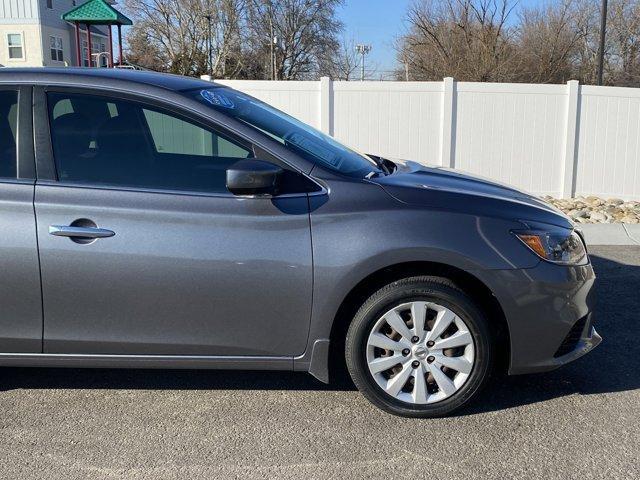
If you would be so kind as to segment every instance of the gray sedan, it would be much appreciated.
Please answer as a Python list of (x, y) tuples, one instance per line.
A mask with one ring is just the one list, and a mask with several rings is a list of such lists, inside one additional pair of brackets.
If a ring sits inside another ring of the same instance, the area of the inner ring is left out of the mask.
[(0, 241), (4, 273), (0, 278), (0, 366), (271, 369), (307, 371), (324, 382), (346, 365), (357, 388), (378, 407), (400, 416), (430, 417), (448, 414), (471, 400), (495, 370), (516, 374), (549, 370), (580, 357), (601, 342), (592, 320), (594, 275), (582, 236), (567, 217), (537, 198), (500, 184), (447, 170), (358, 153), (289, 116), (245, 94), (209, 82), (168, 75), (107, 69), (4, 69), (0, 74)]

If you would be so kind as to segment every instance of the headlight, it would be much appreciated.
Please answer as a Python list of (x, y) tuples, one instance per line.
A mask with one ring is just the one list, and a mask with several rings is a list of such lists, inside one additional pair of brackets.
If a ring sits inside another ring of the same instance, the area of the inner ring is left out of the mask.
[(588, 261), (586, 249), (581, 237), (574, 231), (563, 229), (550, 231), (515, 231), (513, 232), (527, 247), (544, 260), (558, 264), (571, 265), (575, 265), (586, 264)]

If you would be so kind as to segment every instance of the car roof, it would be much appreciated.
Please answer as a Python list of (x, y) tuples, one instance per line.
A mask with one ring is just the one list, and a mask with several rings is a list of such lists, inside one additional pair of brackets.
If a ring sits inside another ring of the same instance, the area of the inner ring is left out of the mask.
[(60, 83), (71, 85), (76, 84), (97, 84), (104, 85), (110, 81), (122, 82), (123, 81), (166, 89), (173, 91), (182, 91), (190, 89), (220, 87), (211, 82), (191, 77), (156, 72), (114, 68), (88, 68), (66, 67), (37, 67), (27, 68), (0, 68), (0, 83), (8, 82), (13, 83), (41, 84)]

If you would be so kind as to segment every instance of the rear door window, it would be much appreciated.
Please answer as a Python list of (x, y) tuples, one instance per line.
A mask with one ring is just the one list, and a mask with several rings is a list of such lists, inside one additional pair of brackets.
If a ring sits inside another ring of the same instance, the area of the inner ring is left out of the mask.
[(59, 179), (64, 182), (171, 190), (220, 193), (226, 192), (226, 168), (240, 159), (252, 157), (251, 149), (211, 129), (205, 128), (173, 113), (137, 102), (101, 96), (78, 94), (48, 93), (48, 102), (54, 158)]
[(18, 95), (17, 91), (12, 91), (0, 90), (0, 178), (10, 178), (15, 179), (17, 176), (17, 133), (18, 111)]

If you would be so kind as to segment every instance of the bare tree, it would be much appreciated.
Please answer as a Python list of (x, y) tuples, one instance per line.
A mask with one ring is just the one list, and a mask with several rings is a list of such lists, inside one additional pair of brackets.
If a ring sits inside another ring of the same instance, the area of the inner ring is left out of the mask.
[(576, 0), (562, 0), (562, 2), (525, 9), (521, 12), (517, 43), (518, 68), (519, 72), (518, 80), (535, 83), (562, 83), (572, 78), (575, 73), (575, 66), (580, 55), (581, 49), (588, 36), (588, 32), (577, 27), (576, 20), (579, 16), (579, 6)]
[(162, 58), (166, 61), (165, 70), (185, 75), (203, 73), (206, 69), (205, 36), (202, 14), (205, 10), (204, 0), (126, 0), (125, 6), (135, 21), (129, 37), (145, 38), (163, 53)]
[(608, 32), (608, 82), (618, 85), (640, 86), (640, 0), (616, 0), (611, 3)]
[[(398, 40), (398, 61), (407, 69), (398, 71), (397, 77), (430, 80), (453, 76), (461, 80), (489, 81), (548, 82), (561, 83), (573, 78), (585, 83), (595, 83), (600, 21), (600, 0), (556, 0), (519, 10), (515, 16), (513, 0), (417, 0), (406, 13), (410, 31)], [(640, 86), (640, 0), (609, 0), (609, 15), (604, 55), (605, 84)]]
[[(241, 33), (245, 29), (244, 25), (246, 0), (125, 0), (126, 9), (134, 19), (134, 25), (128, 36), (129, 56), (138, 60), (141, 65), (157, 69), (162, 64), (162, 70), (185, 75), (199, 75), (212, 70), (215, 76), (223, 78), (236, 77), (245, 66), (245, 57), (242, 51), (243, 40)], [(208, 44), (211, 40), (212, 60), (209, 67)], [(209, 23), (207, 16), (211, 18), (211, 37), (209, 40)]]
[(337, 38), (343, 27), (342, 23), (336, 18), (335, 11), (343, 0), (251, 0), (248, 9), (248, 24), (251, 29), (251, 41), (255, 50), (261, 52), (267, 72), (271, 71), (271, 64), (273, 60), (276, 79), (288, 80), (315, 77), (324, 73), (320, 71), (327, 65), (326, 56), (336, 53), (339, 43)]
[[(245, 64), (241, 46), (242, 42), (241, 32), (244, 27), (245, 0), (205, 0), (205, 10), (201, 16), (204, 22), (209, 22), (205, 16), (211, 17), (211, 39), (212, 59), (210, 69), (217, 78), (234, 78), (239, 74)], [(206, 36), (209, 37), (208, 26), (205, 24)]]
[(135, 28), (131, 30), (127, 38), (127, 43), (126, 60), (130, 63), (141, 66), (148, 69), (158, 71), (166, 71), (171, 62), (164, 49), (159, 46), (158, 43), (151, 39), (148, 33), (149, 28), (139, 22)]
[[(211, 69), (216, 77), (229, 78), (270, 78), (273, 68), (278, 79), (298, 79), (315, 77), (329, 72), (332, 58), (339, 46), (337, 38), (343, 27), (334, 12), (343, 0), (125, 0), (125, 8), (135, 21), (129, 35), (129, 56), (148, 66), (184, 75), (199, 75)], [(212, 59), (209, 66), (209, 41), (211, 41)], [(208, 16), (211, 22), (211, 35), (209, 40), (209, 21)]]
[[(129, 61), (157, 70), (189, 75), (208, 73), (210, 69), (217, 78), (307, 79), (327, 75), (337, 79), (352, 79), (360, 63), (352, 41), (338, 40), (344, 27), (336, 16), (336, 10), (343, 0), (124, 0), (126, 11), (135, 20), (127, 38), (127, 57)], [(408, 32), (397, 40), (399, 68), (396, 77), (407, 80), (438, 80), (445, 76), (453, 76), (460, 80), (485, 81), (562, 82), (575, 78), (584, 83), (594, 83), (599, 36), (600, 0), (556, 0), (515, 11), (517, 0), (415, 0), (407, 12)], [(640, 0), (609, 0), (609, 15), (604, 57), (605, 84), (640, 86)], [(212, 60), (209, 66), (208, 44), (211, 40)], [(207, 17), (211, 18), (211, 39)]]
[(508, 25), (513, 12), (513, 6), (509, 0), (419, 0), (410, 6), (407, 15), (407, 20), (410, 27), (408, 34), (401, 39), (399, 55), (411, 71), (412, 78), (419, 80), (432, 80), (442, 78), (443, 74), (454, 76), (461, 80), (490, 81), (500, 81), (511, 80), (513, 72), (514, 51), (511, 39), (514, 33)]

